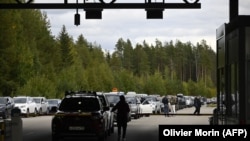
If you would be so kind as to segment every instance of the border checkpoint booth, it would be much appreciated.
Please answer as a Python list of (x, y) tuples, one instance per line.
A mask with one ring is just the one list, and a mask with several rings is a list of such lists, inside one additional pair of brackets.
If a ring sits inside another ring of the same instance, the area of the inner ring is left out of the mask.
[(229, 23), (225, 23), (220, 26), (216, 31), (217, 57), (217, 95), (217, 107), (215, 110), (212, 123), (217, 124), (225, 125), (234, 124), (250, 124), (250, 15), (238, 15), (238, 0), (230, 0), (230, 19)]

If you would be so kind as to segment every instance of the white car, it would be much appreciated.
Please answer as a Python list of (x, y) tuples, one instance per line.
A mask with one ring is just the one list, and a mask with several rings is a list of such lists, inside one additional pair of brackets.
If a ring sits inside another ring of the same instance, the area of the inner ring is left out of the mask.
[(147, 99), (143, 101), (141, 105), (140, 103), (141, 112), (141, 115), (150, 116), (150, 115), (154, 113), (153, 112), (155, 109), (155, 105), (149, 100)]
[(149, 96), (142, 97), (142, 99), (147, 100), (149, 100), (154, 106), (153, 105), (154, 109), (153, 114), (160, 114), (161, 112), (161, 108), (162, 102), (156, 97), (158, 96), (153, 96), (149, 95)]
[(47, 99), (44, 97), (33, 97), (33, 98), (37, 105), (38, 113), (40, 115), (47, 114), (45, 115), (49, 114), (49, 105)]
[(32, 97), (28, 96), (20, 96), (12, 98), (14, 99), (15, 107), (20, 109), (21, 110), (21, 114), (27, 116), (25, 117), (29, 117), (31, 115), (36, 116), (37, 112), (37, 105)]

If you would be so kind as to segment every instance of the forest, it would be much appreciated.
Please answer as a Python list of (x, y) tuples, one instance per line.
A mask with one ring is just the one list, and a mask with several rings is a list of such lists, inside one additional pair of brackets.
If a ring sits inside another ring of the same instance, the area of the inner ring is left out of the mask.
[[(0, 95), (5, 96), (17, 96), (21, 95), (38, 96), (44, 96), (48, 98), (62, 98), (66, 90), (82, 90), (110, 92), (114, 88), (124, 92), (133, 91), (147, 94), (174, 95), (181, 92), (185, 95), (199, 95), (207, 97), (212, 97), (216, 95), (216, 54), (209, 45), (207, 45), (206, 40), (199, 41), (195, 44), (178, 40), (174, 41), (160, 41), (155, 38), (155, 45), (148, 44), (146, 40), (141, 44), (138, 43), (133, 46), (130, 40), (119, 37), (114, 47), (114, 52), (103, 51), (102, 47), (96, 43), (88, 42), (86, 38), (81, 33), (75, 41), (63, 24), (60, 33), (56, 36), (52, 35), (49, 21), (45, 13), (35, 9), (21, 10), (0, 10), (0, 61), (1, 65), (0, 76)], [(3, 0), (8, 2), (9, 0)]]

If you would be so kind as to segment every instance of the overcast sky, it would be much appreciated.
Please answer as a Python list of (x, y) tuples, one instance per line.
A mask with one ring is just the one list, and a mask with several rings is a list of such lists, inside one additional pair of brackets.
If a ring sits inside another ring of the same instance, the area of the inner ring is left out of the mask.
[[(163, 13), (163, 19), (147, 19), (145, 9), (104, 9), (102, 13), (102, 19), (85, 19), (85, 10), (78, 9), (81, 16), (81, 22), (79, 26), (74, 26), (74, 15), (77, 11), (73, 9), (66, 9), (64, 10), (60, 9), (52, 10), (42, 9), (47, 13), (49, 21), (50, 21), (52, 34), (57, 37), (62, 28), (65, 24), (68, 34), (76, 40), (81, 33), (86, 38), (88, 42), (95, 42), (102, 47), (104, 51), (114, 51), (115, 45), (119, 38), (123, 38), (125, 40), (129, 39), (135, 47), (136, 43), (141, 43), (145, 40), (148, 44), (154, 44), (156, 39), (160, 40), (162, 43), (166, 42), (178, 40), (185, 42), (191, 41), (194, 45), (204, 39), (212, 47), (215, 52), (216, 50), (216, 30), (221, 24), (229, 22), (229, 0), (200, 0), (201, 5), (201, 9), (165, 9)], [(250, 0), (239, 0), (239, 15), (250, 15)], [(144, 3), (146, 0), (116, 0), (116, 3)], [(35, 0), (35, 3), (63, 3), (63, 0)], [(165, 0), (165, 2), (170, 2), (183, 3), (183, 0)], [(67, 0), (71, 3), (75, 3), (77, 0)], [(154, 1), (160, 2), (163, 0), (151, 0)], [(78, 0), (80, 4), (84, 0)], [(88, 2), (95, 1), (93, 0), (88, 0)]]

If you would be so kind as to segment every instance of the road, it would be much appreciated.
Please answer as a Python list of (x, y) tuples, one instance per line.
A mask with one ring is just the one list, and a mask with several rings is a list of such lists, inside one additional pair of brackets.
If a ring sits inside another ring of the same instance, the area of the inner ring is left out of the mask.
[[(143, 117), (139, 119), (132, 119), (132, 121), (128, 123), (127, 137), (127, 141), (139, 141), (137, 140), (146, 141), (157, 141), (158, 139), (158, 126), (161, 125), (207, 125), (209, 124), (209, 120), (208, 120), (211, 115), (214, 108), (203, 106), (201, 109), (201, 114), (204, 114), (199, 116), (195, 115), (192, 115), (194, 108), (187, 108), (177, 111), (177, 115), (168, 117), (166, 117), (163, 115), (152, 115), (148, 117)], [(52, 116), (42, 116), (40, 117), (39, 117), (22, 118), (23, 126), (23, 141), (51, 141), (51, 122)], [(107, 141), (117, 141), (117, 128), (115, 128), (115, 132), (110, 136), (107, 139)]]

